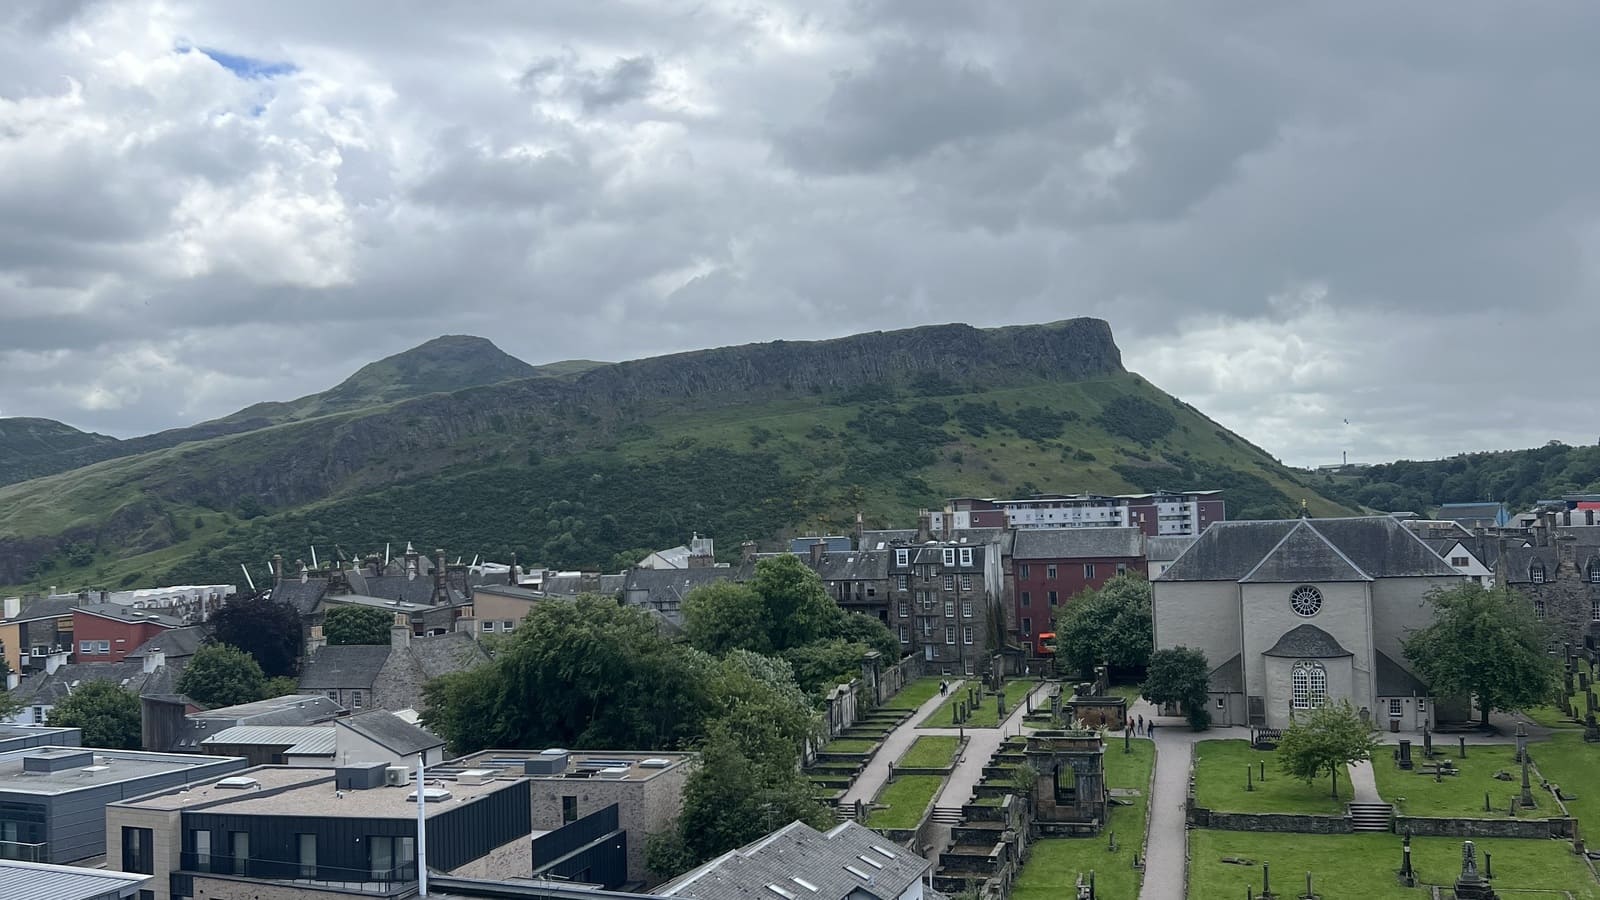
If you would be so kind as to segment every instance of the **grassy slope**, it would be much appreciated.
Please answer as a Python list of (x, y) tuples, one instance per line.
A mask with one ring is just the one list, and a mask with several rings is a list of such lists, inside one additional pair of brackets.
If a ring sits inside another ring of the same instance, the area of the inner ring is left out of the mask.
[[(1307, 497), (1314, 515), (1340, 514), (1343, 509), (1301, 487), (1288, 470), (1133, 374), (1069, 383), (1039, 381), (1036, 385), (932, 398), (901, 396), (892, 408), (805, 397), (705, 409), (666, 409), (630, 430), (608, 450), (621, 462), (655, 463), (676, 454), (693, 456), (711, 448), (772, 454), (785, 475), (806, 486), (806, 499), (779, 518), (792, 531), (845, 527), (859, 508), (875, 526), (907, 522), (917, 508), (954, 496), (1013, 494), (1030, 488), (1115, 493), (1137, 489), (1112, 466), (1159, 467), (1163, 460), (1211, 465), (1259, 477), (1281, 512)], [(295, 424), (289, 424), (110, 461), (0, 489), (0, 538), (57, 535), (69, 529), (97, 525), (118, 509), (163, 494), (163, 486), (194, 476), (197, 467), (247, 466), (265, 441), (293, 440)], [(1028, 441), (1009, 428), (997, 428), (975, 437), (953, 419), (941, 427), (946, 442), (932, 451), (932, 464), (922, 468), (868, 472), (855, 468), (861, 445), (846, 442), (851, 420), (863, 412), (933, 403), (951, 412), (968, 402), (997, 404), (1004, 413), (1033, 406), (1077, 417), (1058, 438)], [(57, 565), (33, 584), (100, 584), (136, 571), (153, 571), (150, 558), (133, 567), (123, 556), (151, 552), (178, 561), (186, 555), (157, 541), (103, 548), (90, 566)], [(1174, 430), (1145, 447), (1091, 424), (1103, 404), (1118, 397), (1135, 397), (1164, 406), (1175, 418)], [(506, 543), (536, 552), (552, 536), (538, 531), (543, 522), (517, 522), (507, 530)], [(527, 451), (518, 434), (473, 437), (476, 446), (500, 451), (514, 461)], [(339, 522), (344, 507), (338, 496), (299, 508), (299, 515)], [(403, 478), (405, 466), (391, 459), (368, 466), (385, 479)], [(174, 503), (164, 510), (183, 521), (208, 511)], [(384, 408), (375, 407), (341, 415), (340, 428)], [(277, 526), (276, 516), (239, 526), (244, 531)], [(335, 533), (331, 537), (349, 545), (370, 536)], [(455, 547), (461, 542), (447, 533), (433, 537)], [(1153, 479), (1181, 481), (1173, 468)], [(469, 482), (486, 471), (476, 469), (458, 475)], [(1208, 487), (1204, 484), (1172, 483), (1173, 488)], [(411, 533), (384, 536), (411, 540)], [(717, 535), (725, 540), (752, 535)], [(227, 505), (237, 498), (216, 498)]]

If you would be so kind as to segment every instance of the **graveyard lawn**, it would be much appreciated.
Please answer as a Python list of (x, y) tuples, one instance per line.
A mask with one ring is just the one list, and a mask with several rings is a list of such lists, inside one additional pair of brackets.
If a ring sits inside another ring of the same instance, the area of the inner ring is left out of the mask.
[[(1196, 743), (1194, 747), (1194, 767), (1196, 802), (1198, 806), (1221, 812), (1323, 814), (1342, 814), (1353, 793), (1347, 768), (1339, 773), (1339, 799), (1332, 798), (1328, 776), (1320, 777), (1310, 784), (1281, 772), (1275, 751), (1254, 750), (1243, 740), (1211, 740)], [(1248, 766), (1254, 791), (1246, 791), (1246, 770)], [(1260, 782), (1261, 765), (1265, 762), (1266, 782)]]
[(869, 814), (865, 823), (867, 827), (887, 829), (915, 829), (920, 824), (924, 813), (945, 780), (942, 776), (909, 775), (897, 777), (895, 781), (885, 786), (873, 801), (875, 807)]
[(1152, 741), (1144, 739), (1130, 741), (1130, 753), (1122, 753), (1122, 740), (1107, 742), (1105, 761), (1107, 785), (1111, 788), (1125, 788), (1139, 791), (1139, 796), (1128, 798), (1132, 805), (1112, 807), (1106, 828), (1116, 833), (1119, 849), (1114, 853), (1108, 850), (1109, 834), (1093, 838), (1043, 838), (1033, 843), (1028, 861), (1022, 868), (1012, 893), (1012, 900), (1061, 900), (1071, 896), (1070, 889), (1078, 873), (1095, 870), (1097, 896), (1103, 900), (1137, 900), (1141, 883), (1141, 873), (1132, 868), (1133, 854), (1137, 852), (1142, 860), (1149, 795), (1149, 781), (1154, 758)]
[(907, 684), (878, 708), (886, 710), (900, 710), (913, 711), (937, 694), (941, 679), (937, 677), (922, 677)]
[[(1422, 774), (1426, 760), (1417, 744), (1412, 747), (1413, 771), (1401, 770), (1389, 755), (1383, 754), (1372, 761), (1378, 793), (1383, 800), (1394, 805), (1397, 813), (1412, 816), (1490, 818), (1508, 818), (1509, 799), (1520, 795), (1521, 767), (1514, 761), (1515, 745), (1469, 745), (1466, 759), (1460, 759), (1457, 745), (1435, 740), (1436, 760), (1449, 759), (1462, 771), (1460, 775), (1442, 777), (1437, 783), (1431, 774)], [(1541, 817), (1559, 814), (1552, 798), (1538, 787), (1538, 773), (1530, 772), (1537, 808), (1534, 812), (1519, 810), (1518, 814)], [(1492, 777), (1498, 770), (1511, 774), (1512, 781), (1497, 780)], [(1484, 792), (1489, 793), (1492, 812), (1484, 811)]]
[(959, 738), (954, 736), (941, 736), (925, 735), (919, 736), (896, 763), (898, 767), (939, 769), (951, 766), (958, 747)]
[[(1553, 784), (1558, 785), (1564, 793), (1577, 799), (1565, 801), (1569, 812), (1579, 821), (1579, 835), (1589, 842), (1600, 840), (1600, 744), (1587, 744), (1582, 740), (1581, 733), (1568, 732), (1554, 735), (1549, 741), (1529, 744), (1530, 755), (1541, 776)], [(1535, 797), (1541, 805), (1540, 813), (1555, 806), (1553, 798), (1535, 784)]]
[[(1585, 691), (1577, 689), (1574, 683), (1575, 690), (1569, 697), (1573, 709), (1579, 713), (1578, 719), (1569, 718), (1562, 710), (1553, 705), (1534, 707), (1521, 711), (1528, 719), (1540, 725), (1550, 728), (1581, 728), (1581, 718), (1585, 708)], [(1575, 658), (1575, 671), (1583, 673), (1593, 678), (1593, 671), (1585, 659)]]
[[(958, 726), (954, 719), (957, 703), (968, 697), (967, 686), (977, 682), (970, 682), (953, 692), (947, 700), (917, 726), (924, 728), (952, 728)], [(994, 728), (1000, 725), (994, 692), (987, 692), (963, 725), (968, 728)], [(1004, 686), (1006, 716), (1009, 716), (1024, 699), (1039, 683), (1035, 680), (1018, 678), (1007, 681)]]
[[(1460, 871), (1462, 840), (1450, 838), (1414, 838), (1412, 864), (1420, 879), (1419, 888), (1402, 888), (1395, 877), (1402, 859), (1402, 838), (1391, 834), (1318, 835), (1235, 832), (1195, 829), (1189, 833), (1189, 896), (1190, 900), (1235, 900), (1244, 896), (1247, 885), (1260, 892), (1263, 862), (1270, 863), (1273, 890), (1282, 898), (1304, 893), (1306, 871), (1312, 871), (1315, 891), (1325, 897), (1347, 897), (1368, 900), (1419, 900), (1428, 896), (1420, 884), (1452, 885)], [(1476, 840), (1479, 869), (1483, 871), (1485, 850), (1492, 855), (1494, 886), (1506, 898), (1508, 889), (1566, 890), (1579, 900), (1600, 900), (1600, 887), (1566, 842), (1506, 839)], [(1244, 866), (1220, 862), (1225, 857), (1252, 859), (1255, 865)]]

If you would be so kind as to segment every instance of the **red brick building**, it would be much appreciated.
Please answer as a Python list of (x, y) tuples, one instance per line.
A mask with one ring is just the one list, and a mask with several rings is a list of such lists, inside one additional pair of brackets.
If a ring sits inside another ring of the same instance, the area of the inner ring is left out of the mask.
[(140, 609), (118, 603), (100, 603), (81, 606), (73, 610), (74, 661), (80, 663), (121, 662), (127, 654), (162, 632), (185, 624), (181, 619), (153, 609)]
[(1146, 573), (1143, 530), (1137, 527), (1091, 527), (1017, 530), (1012, 550), (1010, 573), (1015, 639), (1032, 655), (1040, 655), (1038, 634), (1054, 631), (1053, 618), (1058, 608), (1086, 589), (1096, 589), (1115, 576), (1127, 572)]

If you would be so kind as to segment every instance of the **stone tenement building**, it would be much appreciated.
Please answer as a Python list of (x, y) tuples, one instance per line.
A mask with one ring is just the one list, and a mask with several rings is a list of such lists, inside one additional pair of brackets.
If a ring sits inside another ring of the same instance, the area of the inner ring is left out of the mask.
[(1550, 649), (1554, 652), (1561, 641), (1570, 642), (1576, 647), (1600, 645), (1600, 536), (1590, 536), (1591, 528), (1558, 529), (1554, 524), (1554, 514), (1550, 514), (1531, 530), (1531, 539), (1516, 541), (1524, 546), (1502, 546), (1495, 575), (1497, 583), (1509, 586), (1527, 597), (1537, 615), (1555, 627), (1557, 634)]
[(892, 627), (906, 652), (921, 655), (926, 671), (955, 675), (973, 675), (985, 671), (989, 657), (988, 622), (995, 610), (994, 599), (1002, 594), (998, 555), (990, 544), (957, 542), (934, 542), (889, 548), (889, 591)]

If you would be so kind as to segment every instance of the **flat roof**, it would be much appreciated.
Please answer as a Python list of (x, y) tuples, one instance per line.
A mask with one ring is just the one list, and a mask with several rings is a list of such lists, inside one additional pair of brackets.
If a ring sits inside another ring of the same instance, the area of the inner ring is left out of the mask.
[(0, 897), (13, 898), (27, 897), (33, 900), (89, 900), (113, 893), (130, 894), (150, 880), (153, 876), (70, 866), (8, 860), (0, 860)]
[[(47, 795), (65, 794), (109, 784), (120, 783), (189, 770), (200, 770), (245, 760), (239, 757), (164, 753), (50, 746), (0, 752), (0, 793)], [(53, 772), (24, 772), (25, 758), (58, 757), (92, 753), (92, 765), (75, 765)]]
[[(414, 782), (403, 786), (384, 786), (363, 790), (335, 790), (335, 767), (264, 766), (229, 774), (228, 779), (251, 779), (257, 784), (241, 787), (219, 787), (220, 778), (182, 790), (168, 791), (112, 805), (122, 807), (245, 815), (415, 819), (417, 806), (409, 797), (417, 790)], [(492, 779), (482, 784), (471, 784), (429, 776), (426, 785), (429, 790), (442, 789), (450, 794), (449, 799), (427, 801), (427, 816), (439, 815), (460, 805), (512, 787), (518, 780)]]
[[(498, 771), (500, 777), (526, 777), (534, 781), (589, 779), (600, 781), (644, 782), (697, 759), (694, 753), (595, 750), (569, 751), (565, 769), (559, 773), (547, 775), (525, 774), (523, 765), (526, 760), (542, 758), (546, 751), (530, 750), (486, 750), (467, 756), (443, 763), (444, 770), (486, 769)], [(592, 774), (603, 769), (619, 769), (626, 768), (628, 772), (595, 778)], [(647, 761), (665, 761), (665, 765), (641, 765)]]

